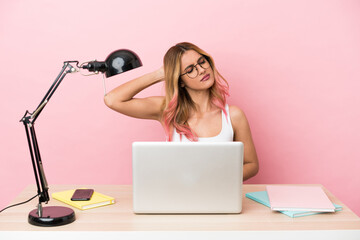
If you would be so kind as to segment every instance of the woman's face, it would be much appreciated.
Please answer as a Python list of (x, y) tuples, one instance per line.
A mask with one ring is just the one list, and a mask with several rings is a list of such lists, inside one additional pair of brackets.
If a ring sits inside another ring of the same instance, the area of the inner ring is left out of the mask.
[(198, 90), (206, 90), (210, 88), (214, 83), (214, 74), (212, 69), (209, 63), (204, 56), (193, 50), (188, 50), (182, 55), (181, 62), (181, 77), (180, 82), (181, 80), (180, 86), (187, 88), (188, 92), (190, 90), (200, 91)]

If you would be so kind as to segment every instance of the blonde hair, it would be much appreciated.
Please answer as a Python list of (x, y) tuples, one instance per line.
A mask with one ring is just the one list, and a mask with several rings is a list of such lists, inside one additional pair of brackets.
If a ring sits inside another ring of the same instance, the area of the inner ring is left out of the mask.
[(181, 62), (181, 58), (184, 53), (189, 50), (193, 50), (204, 56), (209, 63), (214, 73), (215, 79), (213, 86), (209, 89), (210, 93), (210, 99), (211, 103), (223, 110), (226, 114), (225, 108), (226, 102), (226, 96), (229, 96), (228, 89), (228, 84), (215, 67), (214, 61), (210, 55), (192, 43), (184, 42), (175, 45), (168, 50), (164, 57), (165, 85), (165, 102), (163, 114), (163, 119), (167, 140), (171, 142), (173, 133), (169, 130), (174, 127), (181, 137), (183, 135), (192, 141), (197, 141), (198, 138), (189, 126), (187, 122), (191, 109), (197, 110), (195, 104), (185, 88), (180, 86)]

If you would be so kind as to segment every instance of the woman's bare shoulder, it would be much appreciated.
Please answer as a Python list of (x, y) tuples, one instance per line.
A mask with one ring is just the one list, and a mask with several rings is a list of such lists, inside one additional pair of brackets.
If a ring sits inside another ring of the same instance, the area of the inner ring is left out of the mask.
[(244, 111), (238, 107), (234, 105), (230, 105), (232, 106), (229, 106), (229, 111), (230, 117), (232, 120), (239, 121), (243, 119), (247, 119), (246, 118)]

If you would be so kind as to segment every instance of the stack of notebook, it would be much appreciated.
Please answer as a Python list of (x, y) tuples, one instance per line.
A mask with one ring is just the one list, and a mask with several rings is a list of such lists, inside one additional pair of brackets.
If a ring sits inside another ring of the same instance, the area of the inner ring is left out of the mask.
[(292, 186), (274, 185), (270, 185), (266, 187), (266, 191), (254, 192), (247, 193), (246, 197), (251, 199), (264, 205), (271, 208), (271, 210), (275, 211), (279, 211), (284, 214), (291, 217), (298, 217), (311, 215), (320, 213), (329, 212), (333, 212), (342, 210), (342, 207), (338, 205), (331, 202), (321, 187), (315, 186)]

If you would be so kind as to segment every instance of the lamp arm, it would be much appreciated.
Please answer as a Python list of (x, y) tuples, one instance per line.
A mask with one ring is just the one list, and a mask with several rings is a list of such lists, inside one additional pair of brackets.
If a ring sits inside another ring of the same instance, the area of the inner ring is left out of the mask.
[[(69, 63), (76, 63), (77, 67), (79, 62), (77, 61), (66, 61), (63, 66), (59, 74), (44, 97), (38, 106), (35, 110), (31, 115), (32, 121), (32, 123), (34, 123), (41, 112), (50, 99), (53, 95), (56, 90), (68, 72), (69, 73), (73, 73), (75, 68)], [(67, 70), (65, 69), (70, 68)]]
[(47, 203), (50, 199), (48, 192), (48, 184), (46, 179), (39, 148), (34, 126), (36, 120), (62, 81), (67, 73), (75, 72), (75, 68), (70, 64), (75, 62), (78, 67), (78, 61), (68, 61), (63, 63), (64, 64), (59, 74), (42, 100), (36, 109), (31, 113), (28, 111), (26, 111), (24, 116), (19, 120), (24, 124), (31, 157), (33, 168), (39, 196), (38, 215), (40, 216), (42, 215), (42, 211), (41, 202), (46, 202)]

